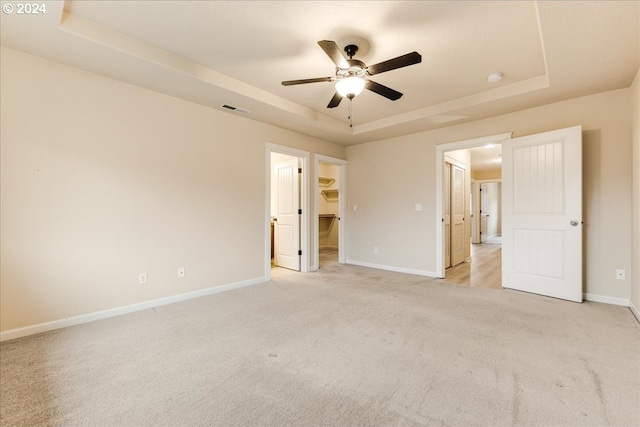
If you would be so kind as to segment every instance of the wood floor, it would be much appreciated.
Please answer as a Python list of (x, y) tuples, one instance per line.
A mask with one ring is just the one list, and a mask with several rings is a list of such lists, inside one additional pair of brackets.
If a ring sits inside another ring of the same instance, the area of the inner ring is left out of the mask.
[[(472, 244), (471, 252), (472, 260), (470, 263), (465, 262), (454, 267), (446, 270), (444, 279), (436, 279), (445, 283), (454, 285), (493, 289), (502, 289), (501, 282), (501, 250), (502, 246), (499, 244)], [(319, 267), (328, 266), (338, 263), (338, 250), (325, 250), (319, 251)], [(273, 266), (271, 273), (273, 277), (281, 277), (298, 272), (289, 269)]]
[(472, 262), (465, 262), (454, 267), (450, 268), (445, 271), (445, 279), (439, 279), (445, 283), (466, 286), (493, 289), (502, 289), (501, 282), (501, 252), (502, 246), (497, 244), (472, 244), (471, 252)]

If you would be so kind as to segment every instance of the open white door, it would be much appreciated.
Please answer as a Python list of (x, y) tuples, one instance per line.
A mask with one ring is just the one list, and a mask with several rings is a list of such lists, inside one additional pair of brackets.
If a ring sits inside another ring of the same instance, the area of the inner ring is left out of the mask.
[(502, 226), (503, 246), (502, 277), (504, 287), (578, 302), (582, 302), (582, 153), (581, 126), (569, 128), (503, 141), (502, 150), (503, 166), (503, 221)]
[(275, 189), (276, 193), (276, 215), (274, 219), (274, 262), (278, 266), (300, 271), (300, 265), (301, 257), (299, 252), (300, 248), (299, 180), (298, 165), (298, 158), (277, 163), (274, 168), (276, 183)]
[(488, 230), (489, 202), (489, 192), (487, 184), (483, 183), (480, 187), (480, 242), (482, 243), (486, 242), (488, 235), (489, 237)]

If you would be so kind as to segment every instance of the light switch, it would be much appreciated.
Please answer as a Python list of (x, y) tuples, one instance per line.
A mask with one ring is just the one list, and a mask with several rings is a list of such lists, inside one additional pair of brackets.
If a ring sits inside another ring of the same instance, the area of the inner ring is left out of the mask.
[(415, 204), (415, 210), (416, 212), (424, 210), (423, 209), (423, 205), (421, 204)]
[(353, 210), (354, 212), (358, 210), (357, 205), (353, 205)]

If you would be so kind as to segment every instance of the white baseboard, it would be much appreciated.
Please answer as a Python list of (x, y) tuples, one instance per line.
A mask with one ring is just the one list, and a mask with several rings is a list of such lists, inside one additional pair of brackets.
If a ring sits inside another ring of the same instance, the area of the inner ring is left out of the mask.
[(265, 278), (261, 277), (233, 283), (166, 297), (120, 307), (68, 318), (0, 332), (0, 342), (54, 330), (77, 325), (143, 310), (205, 296), (240, 288), (266, 282)]
[(370, 263), (354, 260), (347, 259), (345, 264), (347, 264), (378, 269), (397, 272), (436, 278), (438, 277), (435, 272), (433, 272), (415, 269), (411, 269), (399, 267), (383, 265)]
[(632, 312), (638, 321), (640, 322), (640, 312), (638, 308), (630, 301), (629, 303), (629, 307)]
[(607, 296), (592, 294), (587, 293), (583, 293), (583, 299), (588, 301), (604, 303), (622, 306), (629, 307), (630, 303), (630, 300), (622, 298), (611, 297)]

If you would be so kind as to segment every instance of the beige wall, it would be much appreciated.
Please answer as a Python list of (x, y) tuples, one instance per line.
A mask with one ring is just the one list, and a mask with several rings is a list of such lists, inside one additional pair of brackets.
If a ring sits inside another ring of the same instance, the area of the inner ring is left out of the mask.
[[(1, 247), (0, 322), (2, 331), (47, 322), (222, 285), (264, 277), (265, 219), (265, 145), (266, 141), (344, 159), (344, 147), (242, 118), (42, 59), (1, 48)], [(149, 284), (138, 285), (138, 273), (147, 272)], [(186, 278), (177, 279), (177, 267), (186, 267)]]
[[(435, 164), (436, 144), (446, 143), (513, 131), (515, 137), (578, 125), (583, 126), (583, 142), (585, 269), (585, 293), (629, 300), (631, 292), (630, 280), (622, 281), (615, 280), (615, 269), (620, 268), (631, 270), (631, 137), (630, 88), (575, 99), (468, 123), (417, 134), (347, 147), (349, 208), (348, 259), (425, 272), (434, 272), (436, 268), (435, 239), (436, 226), (435, 199)], [(423, 203), (424, 212), (413, 212), (414, 203)], [(380, 246), (380, 254), (375, 256), (370, 248)], [(351, 209), (354, 204), (359, 205), (356, 213)]]
[(632, 302), (637, 316), (639, 315), (640, 307), (640, 69), (635, 78), (631, 88), (632, 104), (632, 113), (633, 135), (632, 139), (633, 151), (632, 159), (633, 165), (633, 235), (632, 233), (633, 245), (632, 280), (633, 285), (632, 296)]

